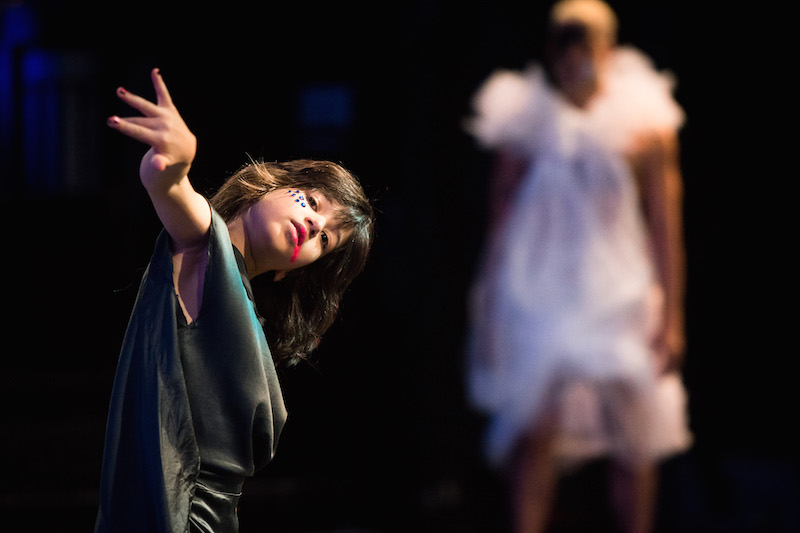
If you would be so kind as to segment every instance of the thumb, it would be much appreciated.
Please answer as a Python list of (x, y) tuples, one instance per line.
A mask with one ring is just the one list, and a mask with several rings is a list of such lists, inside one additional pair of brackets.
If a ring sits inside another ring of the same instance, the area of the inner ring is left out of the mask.
[(162, 172), (166, 170), (169, 164), (169, 160), (164, 156), (160, 154), (154, 154), (151, 160), (151, 165), (153, 169), (159, 172)]

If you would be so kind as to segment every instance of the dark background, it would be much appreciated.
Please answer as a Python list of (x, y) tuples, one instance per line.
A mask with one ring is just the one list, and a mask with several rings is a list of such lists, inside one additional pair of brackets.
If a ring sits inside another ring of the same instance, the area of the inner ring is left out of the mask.
[[(484, 467), (479, 451), (483, 419), (468, 407), (462, 386), (465, 297), (483, 238), (485, 181), (489, 159), (460, 128), (472, 93), (495, 67), (518, 68), (539, 56), (544, 19), (551, 2), (412, 0), (376, 4), (336, 2), (196, 3), (185, 6), (154, 2), (4, 2), (0, 4), (0, 209), (4, 216), (2, 358), (0, 381), (3, 475), (0, 479), (0, 512), (30, 525), (24, 531), (91, 530), (95, 514), (105, 419), (117, 355), (141, 274), (160, 226), (138, 181), (138, 162), (146, 148), (105, 128), (106, 116), (129, 113), (113, 94), (118, 85), (152, 98), (148, 70), (159, 66), (175, 102), (200, 144), (191, 175), (197, 189), (209, 194), (250, 157), (272, 160), (311, 157), (339, 160), (359, 176), (378, 211), (378, 237), (370, 263), (345, 300), (341, 318), (323, 341), (314, 364), (281, 372), (290, 415), (276, 459), (246, 485), (240, 509), (243, 532), (508, 531), (507, 503), (501, 478)], [(658, 523), (662, 532), (800, 532), (794, 360), (798, 354), (789, 317), (795, 315), (793, 240), (786, 237), (796, 170), (793, 142), (792, 58), (784, 57), (793, 33), (782, 28), (780, 8), (760, 9), (756, 3), (713, 9), (689, 0), (611, 3), (621, 18), (620, 42), (636, 45), (679, 79), (675, 95), (689, 116), (681, 135), (688, 265), (688, 352), (685, 374), (695, 446), (664, 464)], [(599, 463), (567, 477), (557, 508), (555, 531), (600, 531), (606, 519)]]

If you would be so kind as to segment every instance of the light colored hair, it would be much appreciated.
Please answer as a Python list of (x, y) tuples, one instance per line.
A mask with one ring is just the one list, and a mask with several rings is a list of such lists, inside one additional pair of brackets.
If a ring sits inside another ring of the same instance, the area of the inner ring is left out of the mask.
[(561, 0), (551, 8), (549, 21), (552, 26), (561, 26), (573, 24), (583, 26), (595, 36), (605, 39), (612, 45), (616, 43), (618, 27), (618, 19), (611, 7), (606, 3), (600, 0)]

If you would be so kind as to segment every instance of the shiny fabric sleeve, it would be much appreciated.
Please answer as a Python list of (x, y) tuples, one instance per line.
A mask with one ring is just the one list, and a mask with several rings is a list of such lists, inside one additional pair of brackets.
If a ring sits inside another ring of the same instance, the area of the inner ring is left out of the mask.
[(188, 515), (200, 462), (177, 343), (171, 255), (167, 233), (163, 231), (157, 240), (151, 261), (143, 278), (122, 346), (110, 403), (100, 487), (100, 500), (95, 532), (172, 532), (188, 530)]
[(172, 256), (166, 231), (159, 236), (150, 263), (141, 284), (122, 348), (110, 404), (100, 489), (100, 504), (95, 532), (135, 532), (238, 531), (236, 505), (244, 480), (271, 460), (287, 415), (275, 368), (253, 300), (244, 263), (231, 244), (226, 224), (213, 209), (202, 303), (197, 319), (189, 325), (181, 324), (172, 277)]

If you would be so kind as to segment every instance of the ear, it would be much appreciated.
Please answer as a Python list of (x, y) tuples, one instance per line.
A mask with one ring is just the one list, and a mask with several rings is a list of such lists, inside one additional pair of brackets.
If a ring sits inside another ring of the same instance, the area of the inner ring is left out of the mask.
[(283, 270), (276, 270), (274, 276), (273, 281), (277, 282), (282, 280), (286, 275), (287, 271)]

